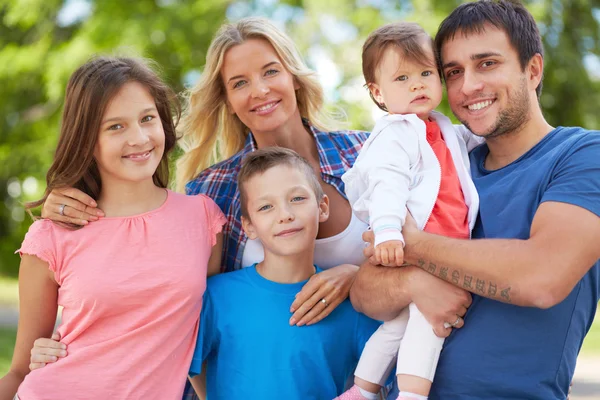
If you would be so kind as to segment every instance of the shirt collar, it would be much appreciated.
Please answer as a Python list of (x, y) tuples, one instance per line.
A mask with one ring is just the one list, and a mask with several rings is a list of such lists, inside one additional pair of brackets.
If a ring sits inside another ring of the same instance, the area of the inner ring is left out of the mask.
[[(328, 132), (321, 131), (308, 122), (308, 120), (303, 118), (303, 124), (308, 127), (314, 138), (316, 143), (319, 156), (321, 174), (336, 176), (342, 174), (346, 171), (343, 167), (345, 159), (343, 160), (333, 140)], [(243, 156), (258, 149), (254, 138), (251, 131), (247, 136), (244, 148), (242, 149)]]

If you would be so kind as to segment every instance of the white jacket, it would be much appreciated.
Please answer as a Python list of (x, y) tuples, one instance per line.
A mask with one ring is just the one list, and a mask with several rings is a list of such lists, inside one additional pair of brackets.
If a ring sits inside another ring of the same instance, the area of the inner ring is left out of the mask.
[[(438, 160), (426, 137), (426, 124), (414, 114), (402, 115), (385, 115), (378, 120), (370, 136), (363, 146), (352, 168), (342, 176), (345, 186), (345, 191), (354, 212), (360, 219), (369, 224), (375, 233), (375, 245), (391, 240), (400, 240), (404, 242), (401, 232), (405, 220), (407, 207), (415, 219), (420, 229), (424, 228), (429, 219), (439, 192), (441, 181), (441, 168)], [(429, 116), (437, 122), (455, 165), (468, 209), (469, 228), (473, 230), (478, 210), (479, 198), (471, 178), (468, 152), (485, 140), (474, 135), (462, 125), (453, 125), (447, 117), (433, 110)]]

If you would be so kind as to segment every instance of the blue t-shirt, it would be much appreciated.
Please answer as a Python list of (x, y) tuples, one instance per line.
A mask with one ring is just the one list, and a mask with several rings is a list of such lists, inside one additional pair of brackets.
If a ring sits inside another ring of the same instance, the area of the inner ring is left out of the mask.
[[(473, 295), (473, 302), (467, 313), (465, 327), (454, 331), (446, 341), (440, 357), (430, 399), (565, 399), (574, 371), (577, 356), (584, 338), (593, 320), (600, 295), (600, 267), (597, 261), (564, 301), (548, 310), (515, 306)], [(528, 238), (533, 218), (539, 205), (547, 201), (568, 203), (582, 207), (600, 216), (600, 132), (560, 127), (551, 132), (529, 151), (511, 164), (495, 171), (486, 170), (483, 165), (488, 151), (486, 144), (477, 148), (471, 154), (472, 175), (480, 197), (480, 213), (472, 238)]]
[(353, 373), (365, 343), (380, 324), (355, 311), (348, 299), (339, 305), (328, 317), (314, 325), (298, 327), (289, 325), (290, 307), (296, 295), (307, 281), (291, 284), (276, 283), (265, 279), (252, 267), (216, 276), (209, 279), (204, 297), (197, 344), (190, 369), (191, 376), (200, 373), (203, 361), (207, 361), (207, 400), (226, 399), (242, 399), (281, 400), (332, 399), (342, 392), (349, 376)]

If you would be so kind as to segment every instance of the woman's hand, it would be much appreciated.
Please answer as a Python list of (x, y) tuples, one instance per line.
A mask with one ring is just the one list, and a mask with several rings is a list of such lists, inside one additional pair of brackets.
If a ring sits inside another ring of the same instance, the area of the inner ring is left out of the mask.
[(56, 362), (60, 358), (65, 357), (67, 354), (66, 350), (67, 346), (63, 343), (59, 342), (61, 336), (57, 333), (54, 333), (51, 339), (41, 338), (34, 341), (34, 346), (31, 350), (31, 353), (29, 369), (32, 371), (43, 367), (48, 363)]
[(311, 325), (320, 321), (330, 314), (337, 306), (347, 298), (351, 287), (359, 267), (349, 264), (343, 264), (312, 276), (302, 289), (296, 296), (296, 300), (292, 304), (290, 312), (294, 313), (289, 321), (290, 325)]
[(47, 218), (54, 221), (68, 223), (78, 225), (86, 225), (90, 222), (98, 220), (99, 217), (103, 217), (104, 213), (100, 210), (96, 208), (98, 204), (89, 196), (76, 188), (68, 188), (54, 189), (49, 195), (43, 206), (41, 214), (43, 218)]

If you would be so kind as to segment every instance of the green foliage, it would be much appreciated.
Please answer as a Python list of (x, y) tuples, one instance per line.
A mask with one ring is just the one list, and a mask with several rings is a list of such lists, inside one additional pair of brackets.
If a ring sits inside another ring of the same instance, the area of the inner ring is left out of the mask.
[[(109, 0), (0, 0), (0, 166), (0, 273), (15, 275), (18, 267), (18, 256), (13, 255), (30, 223), (30, 218), (24, 215), (20, 203), (41, 197), (43, 188), (15, 191), (16, 184), (31, 176), (43, 181), (45, 172), (49, 167), (57, 138), (64, 88), (71, 72), (94, 53), (133, 53), (154, 59), (162, 67), (164, 78), (179, 92), (200, 73), (211, 37), (227, 16), (235, 19), (250, 15), (264, 15), (281, 23), (293, 38), (311, 66), (321, 72), (331, 109), (337, 106), (347, 114), (347, 127), (369, 130), (372, 125), (374, 107), (363, 84), (360, 55), (363, 42), (369, 33), (382, 24), (403, 19), (419, 22), (433, 36), (441, 20), (463, 1), (451, 0), (251, 0), (239, 1), (217, 0), (143, 0), (131, 1)], [(554, 125), (579, 125), (596, 129), (600, 127), (600, 116), (595, 109), (600, 102), (600, 76), (592, 77), (584, 61), (600, 55), (599, 10), (597, 1), (576, 0), (530, 0), (525, 3), (539, 23), (546, 49), (544, 91), (541, 101), (548, 121)], [(73, 20), (65, 19), (65, 11), (71, 3), (89, 4), (91, 12)], [(444, 101), (439, 110), (450, 116), (450, 110)], [(7, 192), (12, 181), (12, 196)]]
[(42, 180), (51, 162), (58, 134), (62, 101), (67, 80), (74, 69), (95, 53), (139, 55), (154, 59), (162, 67), (164, 79), (178, 91), (184, 90), (184, 75), (202, 66), (207, 48), (213, 34), (224, 20), (228, 2), (224, 0), (200, 1), (165, 1), (141, 0), (129, 2), (110, 0), (92, 2), (90, 15), (68, 24), (61, 23), (61, 10), (69, 3), (61, 0), (0, 0), (0, 127), (0, 196), (3, 200), (0, 210), (0, 273), (15, 275), (20, 259), (13, 254), (32, 220), (21, 211), (21, 203), (41, 196), (43, 188), (28, 195), (9, 196), (7, 186), (10, 179), (22, 181), (30, 175)]
[(16, 339), (16, 328), (8, 327), (0, 327), (0, 376), (3, 376), (9, 371)]

